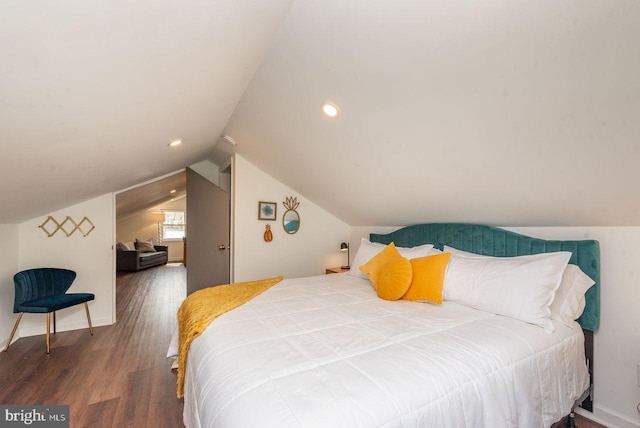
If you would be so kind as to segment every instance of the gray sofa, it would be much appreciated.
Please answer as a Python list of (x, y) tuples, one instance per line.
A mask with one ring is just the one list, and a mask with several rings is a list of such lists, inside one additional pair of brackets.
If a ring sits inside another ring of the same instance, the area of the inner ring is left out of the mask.
[(154, 245), (156, 252), (141, 252), (138, 250), (125, 250), (117, 249), (117, 257), (116, 262), (118, 271), (136, 271), (155, 266), (166, 264), (168, 260), (168, 246)]

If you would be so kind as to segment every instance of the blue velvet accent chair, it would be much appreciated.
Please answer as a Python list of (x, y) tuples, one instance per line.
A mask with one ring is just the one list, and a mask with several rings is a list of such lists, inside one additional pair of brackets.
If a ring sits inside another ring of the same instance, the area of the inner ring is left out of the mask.
[(76, 278), (76, 272), (71, 270), (55, 268), (37, 268), (21, 271), (14, 275), (15, 295), (13, 312), (19, 314), (16, 322), (4, 350), (6, 352), (10, 345), (22, 317), (24, 313), (46, 313), (46, 352), (50, 354), (50, 316), (53, 312), (54, 334), (56, 331), (56, 324), (55, 317), (56, 311), (83, 303), (85, 308), (90, 332), (93, 336), (93, 330), (87, 302), (95, 299), (95, 295), (90, 293), (66, 293)]

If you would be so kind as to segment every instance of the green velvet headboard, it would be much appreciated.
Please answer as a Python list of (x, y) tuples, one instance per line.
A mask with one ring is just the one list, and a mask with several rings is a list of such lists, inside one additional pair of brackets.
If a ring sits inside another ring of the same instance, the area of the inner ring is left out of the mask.
[(567, 241), (538, 239), (491, 226), (461, 223), (432, 223), (409, 226), (388, 234), (370, 234), (370, 241), (388, 244), (393, 241), (396, 246), (409, 247), (430, 243), (441, 249), (446, 245), (462, 250), (479, 254), (493, 256), (514, 256), (561, 251), (568, 251), (573, 254), (569, 262), (580, 267), (582, 271), (595, 281), (595, 285), (589, 289), (586, 295), (586, 306), (582, 316), (577, 320), (584, 330), (596, 331), (599, 326), (600, 302), (600, 254), (598, 240), (579, 240)]

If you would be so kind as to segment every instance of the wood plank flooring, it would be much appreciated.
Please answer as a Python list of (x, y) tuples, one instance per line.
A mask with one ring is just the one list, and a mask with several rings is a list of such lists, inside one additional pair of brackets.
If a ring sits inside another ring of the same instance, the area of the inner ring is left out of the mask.
[[(575, 417), (575, 426), (578, 428), (608, 428), (603, 425), (597, 423), (585, 418), (580, 415), (576, 414)], [(566, 427), (566, 417), (560, 422), (555, 424), (550, 428), (562, 428)]]
[(183, 427), (182, 418), (183, 401), (176, 398), (176, 375), (170, 371), (170, 361), (164, 357), (176, 322), (175, 314), (186, 294), (184, 265), (170, 264), (133, 273), (117, 273), (117, 325), (94, 328), (94, 336), (90, 336), (88, 329), (52, 334), (50, 355), (45, 354), (45, 335), (18, 339), (6, 353), (0, 353), (0, 404), (69, 404), (71, 427)]

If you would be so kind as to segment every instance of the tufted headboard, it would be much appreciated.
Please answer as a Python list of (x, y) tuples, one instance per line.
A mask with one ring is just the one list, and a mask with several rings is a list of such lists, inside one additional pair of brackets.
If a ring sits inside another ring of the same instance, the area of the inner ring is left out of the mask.
[(570, 263), (577, 265), (581, 270), (595, 281), (595, 285), (590, 288), (586, 294), (586, 307), (578, 322), (584, 330), (595, 331), (599, 326), (600, 304), (600, 254), (598, 240), (546, 240), (531, 237), (491, 226), (462, 223), (430, 223), (409, 226), (388, 234), (370, 234), (370, 241), (386, 244), (394, 242), (396, 246), (409, 247), (430, 243), (441, 249), (446, 245), (465, 251), (492, 256), (514, 256), (563, 251), (568, 251), (572, 253)]

